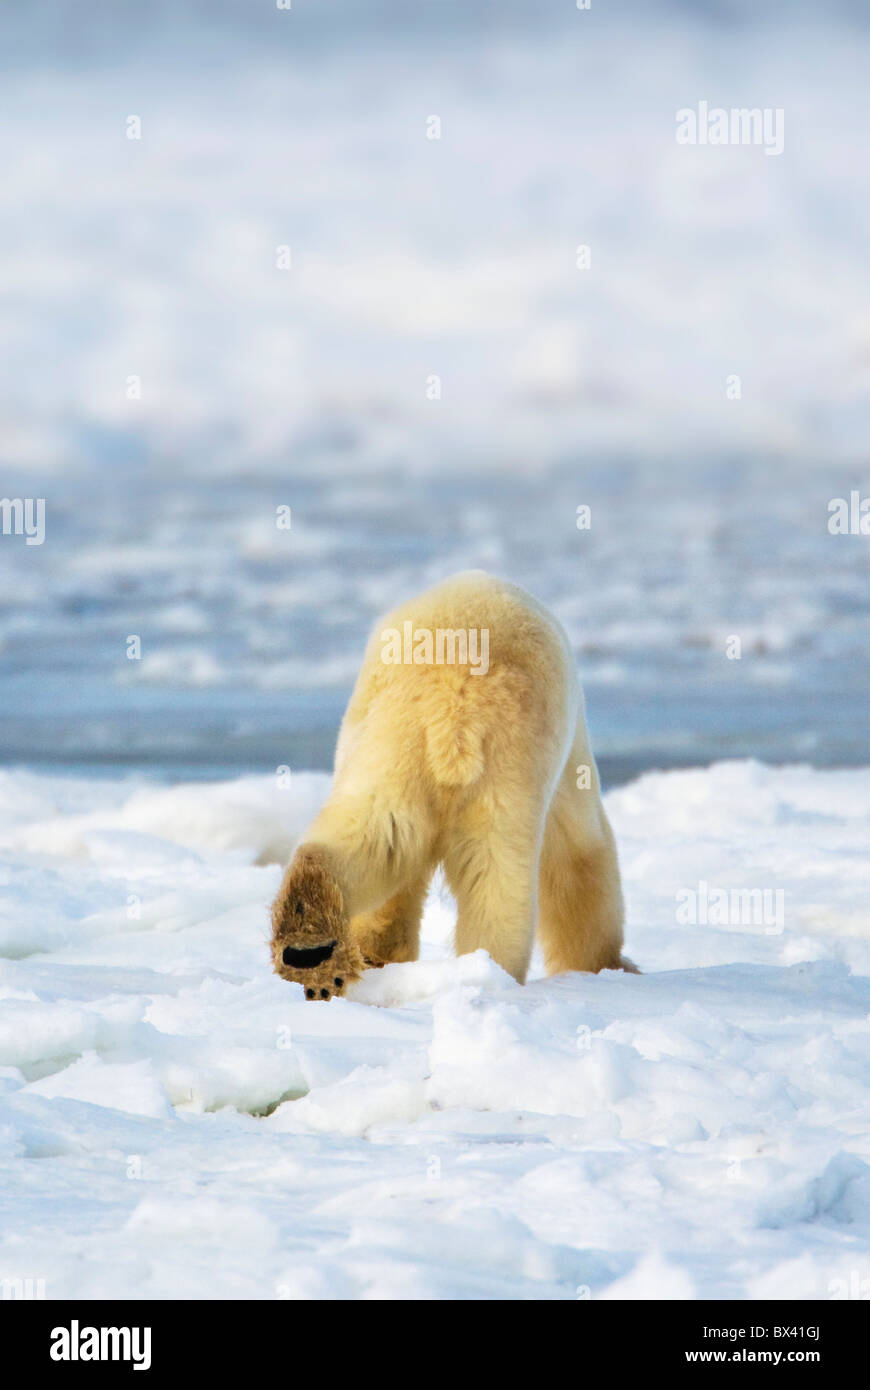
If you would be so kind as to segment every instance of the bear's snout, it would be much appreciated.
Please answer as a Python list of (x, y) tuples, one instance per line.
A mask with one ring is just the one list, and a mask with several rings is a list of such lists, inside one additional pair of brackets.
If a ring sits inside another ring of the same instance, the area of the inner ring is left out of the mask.
[(338, 941), (333, 940), (323, 945), (309, 948), (296, 948), (289, 946), (285, 947), (282, 954), (282, 958), (284, 965), (297, 968), (313, 968), (328, 960), (332, 956)]

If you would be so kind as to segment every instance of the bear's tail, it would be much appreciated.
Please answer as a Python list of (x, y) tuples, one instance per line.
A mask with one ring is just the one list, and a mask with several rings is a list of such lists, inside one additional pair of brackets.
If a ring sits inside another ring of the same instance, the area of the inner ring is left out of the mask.
[(519, 713), (529, 700), (529, 680), (523, 673), (502, 668), (490, 669), (484, 677), (443, 667), (438, 670), (437, 684), (433, 684), (422, 701), (422, 714), (425, 725), (426, 755), (430, 773), (436, 784), (447, 787), (465, 788), (473, 786), (483, 775), (488, 761), (492, 759), (499, 738), (510, 737)]
[(473, 786), (483, 775), (488, 760), (493, 754), (493, 739), (499, 729), (503, 732), (513, 726), (526, 693), (521, 674), (501, 668), (491, 669), (483, 677), (464, 670), (441, 665), (437, 670), (421, 702), (421, 712), (425, 727), (426, 756), (430, 774), (436, 784), (447, 787), (464, 788)]
[(483, 712), (477, 700), (461, 688), (453, 688), (447, 697), (431, 703), (426, 722), (426, 743), (427, 759), (432, 777), (440, 785), (450, 787), (470, 787), (480, 778), (484, 770), (484, 729), (481, 716)]

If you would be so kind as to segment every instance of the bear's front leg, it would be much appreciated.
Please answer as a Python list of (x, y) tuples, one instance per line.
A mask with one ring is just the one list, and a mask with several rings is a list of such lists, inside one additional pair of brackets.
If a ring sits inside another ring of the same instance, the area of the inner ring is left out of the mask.
[(297, 852), (287, 871), (272, 908), (272, 936), (271, 947), (274, 970), (286, 981), (302, 984), (307, 1000), (324, 1000), (343, 994), (348, 983), (360, 977), (365, 967), (363, 957), (351, 932), (343, 895), (329, 852), (317, 845), (303, 845)]
[(414, 876), (403, 888), (379, 908), (351, 919), (351, 931), (368, 966), (380, 967), (387, 963), (416, 961), (419, 956), (419, 940), (422, 911), (432, 870), (428, 865), (424, 872)]
[(307, 1000), (327, 1000), (336, 995), (342, 995), (348, 983), (360, 977), (366, 965), (352, 940), (341, 941), (336, 939), (317, 945), (306, 945), (307, 935), (298, 934), (287, 938), (280, 950), (280, 963), (276, 958), (275, 969), (286, 981), (302, 984)]

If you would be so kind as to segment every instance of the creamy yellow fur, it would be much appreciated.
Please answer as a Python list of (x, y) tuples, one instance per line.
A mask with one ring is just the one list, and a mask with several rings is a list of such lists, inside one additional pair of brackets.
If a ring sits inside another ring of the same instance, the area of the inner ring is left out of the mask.
[[(273, 959), (278, 973), (308, 985), (308, 998), (338, 994), (365, 964), (417, 959), (422, 905), (434, 866), (441, 862), (458, 905), (455, 949), (462, 954), (483, 947), (507, 972), (524, 982), (536, 926), (548, 973), (634, 967), (621, 959), (623, 909), (617, 856), (585, 727), (583, 700), (568, 639), (555, 619), (526, 592), (479, 570), (454, 576), (399, 608), (376, 625), (338, 736), (333, 790), (287, 870), (273, 909)], [(484, 675), (458, 664), (383, 664), (383, 633), (408, 621), (415, 629), (488, 630), (490, 663)], [(283, 965), (282, 950), (291, 945), (335, 940), (342, 964), (338, 985), (332, 960), (311, 973)], [(577, 766), (589, 767), (589, 788), (577, 788)]]

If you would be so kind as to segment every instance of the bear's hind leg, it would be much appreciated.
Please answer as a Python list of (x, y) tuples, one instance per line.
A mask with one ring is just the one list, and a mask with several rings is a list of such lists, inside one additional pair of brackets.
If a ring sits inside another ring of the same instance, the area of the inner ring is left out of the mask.
[(531, 810), (521, 817), (494, 816), (487, 826), (458, 825), (444, 854), (444, 868), (448, 884), (457, 901), (458, 912), (455, 940), (457, 956), (485, 948), (493, 960), (520, 983), (524, 983), (532, 948), (537, 896), (537, 869), (541, 832)]
[(620, 955), (623, 942), (623, 904), (617, 855), (613, 834), (600, 800), (597, 775), (592, 764), (592, 785), (578, 788), (575, 779), (576, 766), (592, 759), (583, 745), (573, 751), (555, 793), (547, 817), (540, 863), (538, 935), (549, 975), (570, 971), (596, 972), (602, 969), (636, 969)]

